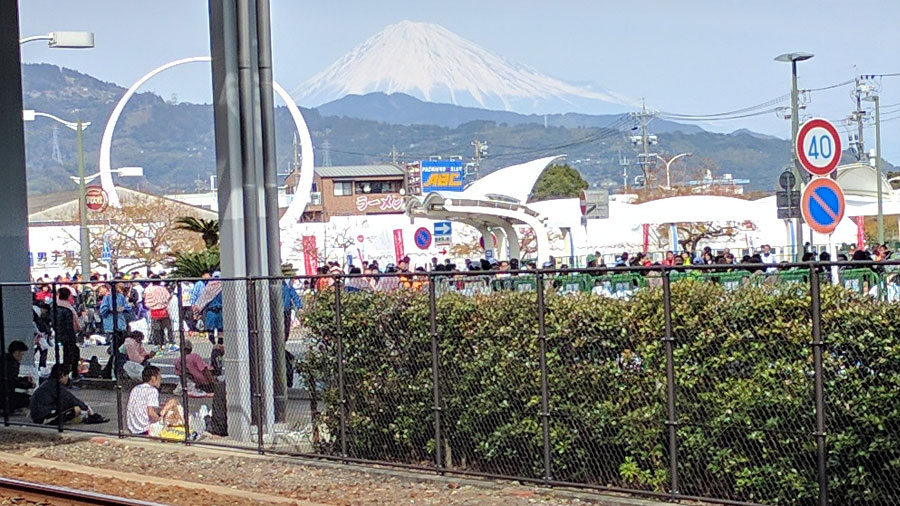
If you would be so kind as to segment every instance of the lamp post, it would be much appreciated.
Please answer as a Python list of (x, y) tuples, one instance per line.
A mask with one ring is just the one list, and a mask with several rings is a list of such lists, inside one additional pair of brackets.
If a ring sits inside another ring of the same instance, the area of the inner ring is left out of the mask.
[(26, 37), (19, 40), (19, 44), (23, 45), (30, 42), (44, 40), (48, 41), (48, 47), (53, 48), (76, 49), (88, 49), (94, 47), (94, 33), (85, 31), (58, 31), (43, 35), (39, 35)]
[(90, 261), (89, 234), (86, 219), (86, 204), (84, 178), (84, 162), (83, 131), (90, 123), (79, 120), (75, 122), (66, 121), (53, 115), (32, 110), (23, 110), (23, 119), (26, 121), (32, 121), (39, 117), (43, 117), (54, 120), (68, 128), (76, 131), (77, 135), (78, 163), (78, 172), (80, 180), (79, 205), (80, 232), (81, 254), (81, 269), (83, 280), (90, 276)]
[(879, 246), (884, 244), (884, 227), (883, 204), (882, 172), (881, 159), (880, 124), (880, 103), (878, 94), (871, 94), (862, 99), (866, 101), (874, 102), (875, 114), (875, 125), (876, 147), (875, 159), (876, 181), (877, 203), (877, 238)]
[(666, 179), (666, 189), (671, 189), (670, 170), (670, 165), (676, 160), (682, 157), (692, 156), (692, 153), (682, 153), (673, 157), (667, 161), (660, 155), (656, 154), (656, 157), (665, 163)]
[[(774, 61), (791, 63), (792, 71), (791, 106), (792, 134), (791, 140), (792, 152), (793, 168), (796, 181), (802, 185), (803, 179), (802, 172), (796, 150), (796, 140), (799, 128), (799, 99), (797, 79), (797, 62), (811, 59), (814, 55), (810, 53), (800, 52), (782, 54), (776, 57)], [(797, 242), (794, 252), (794, 261), (797, 262), (801, 259), (800, 252), (800, 245), (802, 241), (802, 219), (799, 215), (796, 219), (796, 232)]]

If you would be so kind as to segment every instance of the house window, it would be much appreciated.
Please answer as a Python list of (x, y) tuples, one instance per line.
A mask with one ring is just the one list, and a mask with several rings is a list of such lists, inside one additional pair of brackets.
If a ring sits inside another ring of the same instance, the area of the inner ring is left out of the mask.
[(379, 194), (394, 193), (400, 190), (400, 181), (363, 181), (355, 183), (357, 194)]
[(352, 182), (334, 182), (334, 196), (352, 196)]

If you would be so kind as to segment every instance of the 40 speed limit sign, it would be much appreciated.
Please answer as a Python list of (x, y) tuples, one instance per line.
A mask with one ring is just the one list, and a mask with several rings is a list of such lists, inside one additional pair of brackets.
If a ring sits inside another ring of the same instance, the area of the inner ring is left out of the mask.
[(810, 173), (815, 176), (826, 176), (834, 171), (840, 161), (842, 149), (840, 137), (837, 130), (831, 122), (822, 118), (814, 118), (803, 123), (799, 129), (796, 141), (796, 151), (800, 164)]

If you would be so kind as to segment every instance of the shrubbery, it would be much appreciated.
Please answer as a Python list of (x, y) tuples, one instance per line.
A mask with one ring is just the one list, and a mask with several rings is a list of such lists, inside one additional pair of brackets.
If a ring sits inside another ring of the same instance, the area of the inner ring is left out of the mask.
[[(767, 503), (814, 504), (817, 496), (815, 417), (810, 297), (804, 284), (745, 286), (731, 292), (714, 283), (686, 280), (672, 283), (672, 320), (674, 335), (680, 494)], [(587, 294), (547, 295), (545, 316), (549, 378), (552, 475), (557, 480), (667, 492), (670, 483), (666, 412), (665, 324), (661, 289), (648, 287), (627, 301)], [(436, 301), (445, 464), (449, 467), (528, 477), (543, 476), (543, 452), (537, 304), (535, 293), (500, 292), (487, 296), (442, 295)], [(822, 334), (827, 344), (824, 360), (830, 491), (833, 504), (900, 504), (900, 422), (900, 304), (878, 302), (832, 285), (822, 285)], [(428, 293), (349, 293), (341, 295), (345, 361), (345, 388), (348, 405), (347, 444), (351, 457), (421, 464), (431, 463), (434, 453), (433, 383)], [(308, 384), (316, 386), (321, 434), (319, 452), (340, 452), (334, 291), (325, 291), (304, 314), (312, 349), (299, 363)]]

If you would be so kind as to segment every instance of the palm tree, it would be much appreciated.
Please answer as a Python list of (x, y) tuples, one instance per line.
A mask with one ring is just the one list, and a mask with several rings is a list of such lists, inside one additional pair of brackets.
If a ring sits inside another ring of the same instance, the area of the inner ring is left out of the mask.
[(176, 228), (182, 230), (198, 233), (201, 235), (207, 249), (218, 247), (219, 242), (219, 224), (218, 220), (212, 220), (198, 219), (194, 217), (187, 216), (176, 219), (177, 224)]

